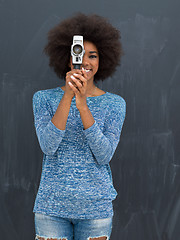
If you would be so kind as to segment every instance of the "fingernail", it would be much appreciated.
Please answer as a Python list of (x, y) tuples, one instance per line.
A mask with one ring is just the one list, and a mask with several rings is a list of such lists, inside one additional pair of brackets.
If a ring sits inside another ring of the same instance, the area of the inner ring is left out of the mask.
[(73, 79), (75, 79), (75, 77), (73, 75), (69, 76)]
[(75, 73), (72, 75), (77, 76), (79, 75)]

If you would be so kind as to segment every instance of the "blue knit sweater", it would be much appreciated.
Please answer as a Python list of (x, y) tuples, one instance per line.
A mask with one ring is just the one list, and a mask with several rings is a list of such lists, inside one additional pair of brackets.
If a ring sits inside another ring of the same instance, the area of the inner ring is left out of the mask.
[(33, 96), (33, 103), (34, 123), (37, 136), (43, 155), (42, 170), (40, 183), (34, 206), (33, 211), (53, 216), (57, 216), (76, 219), (94, 219), (111, 217), (114, 215), (112, 201), (117, 197), (117, 192), (113, 185), (112, 175), (109, 163), (113, 156), (119, 142), (122, 128), (126, 113), (126, 102), (121, 96), (108, 92), (102, 95), (94, 97), (87, 97), (87, 104), (94, 118), (95, 122), (90, 128), (84, 129), (80, 116), (78, 108), (77, 110), (75, 96), (72, 100), (65, 130), (60, 130), (53, 124), (51, 120), (56, 111), (60, 101), (63, 96), (64, 92), (60, 87), (35, 92)]

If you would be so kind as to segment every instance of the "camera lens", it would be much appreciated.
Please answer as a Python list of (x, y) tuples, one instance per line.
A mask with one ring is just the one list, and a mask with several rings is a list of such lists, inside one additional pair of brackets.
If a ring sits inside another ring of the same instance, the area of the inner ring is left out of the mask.
[(76, 44), (73, 48), (73, 52), (76, 54), (80, 54), (82, 51), (82, 46), (77, 44), (77, 46)]

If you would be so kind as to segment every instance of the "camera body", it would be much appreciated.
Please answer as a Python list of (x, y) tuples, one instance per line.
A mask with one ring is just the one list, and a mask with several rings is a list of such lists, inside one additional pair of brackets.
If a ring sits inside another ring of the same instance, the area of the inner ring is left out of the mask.
[(73, 45), (72, 43), (71, 48), (72, 64), (73, 64), (75, 69), (80, 69), (80, 67), (82, 63), (83, 57), (85, 52), (83, 42), (83, 36), (78, 35), (74, 35), (73, 38)]

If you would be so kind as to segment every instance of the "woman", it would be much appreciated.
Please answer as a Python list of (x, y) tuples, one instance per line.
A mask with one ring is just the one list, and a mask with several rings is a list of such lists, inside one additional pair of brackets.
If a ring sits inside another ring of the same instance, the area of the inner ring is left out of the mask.
[[(44, 154), (43, 159), (41, 179), (33, 211), (35, 214), (35, 221), (36, 239), (49, 239), (102, 240), (109, 239), (112, 231), (113, 208), (112, 201), (116, 198), (117, 193), (113, 186), (112, 176), (109, 163), (112, 158), (118, 144), (125, 117), (126, 109), (126, 105), (125, 101), (121, 96), (99, 89), (95, 84), (99, 80), (103, 80), (110, 76), (114, 73), (117, 66), (123, 53), (120, 41), (120, 33), (104, 18), (97, 15), (85, 15), (80, 13), (75, 16), (63, 21), (49, 31), (48, 42), (44, 50), (50, 59), (49, 65), (53, 68), (58, 77), (65, 79), (65, 85), (60, 87), (45, 90), (41, 90), (35, 93), (33, 97), (33, 105), (34, 121), (36, 132), (40, 146)], [(74, 35), (83, 35), (85, 52), (81, 69), (74, 69), (72, 63), (70, 52), (72, 41)]]

